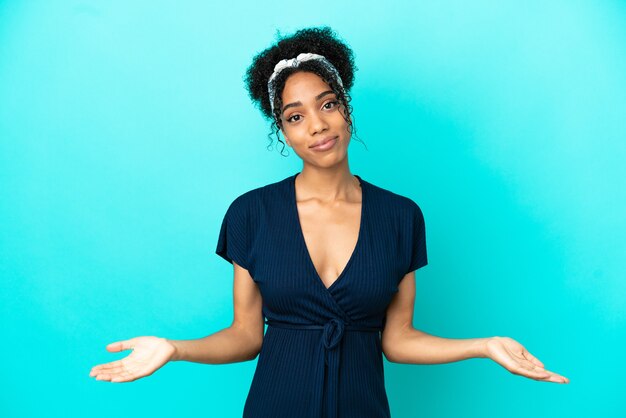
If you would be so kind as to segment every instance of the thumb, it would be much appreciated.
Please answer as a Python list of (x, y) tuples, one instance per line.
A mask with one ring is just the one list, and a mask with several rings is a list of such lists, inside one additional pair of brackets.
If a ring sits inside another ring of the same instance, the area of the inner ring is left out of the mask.
[(108, 344), (106, 347), (107, 350), (111, 352), (118, 352), (120, 351), (132, 349), (134, 346), (134, 338), (129, 340), (118, 341)]

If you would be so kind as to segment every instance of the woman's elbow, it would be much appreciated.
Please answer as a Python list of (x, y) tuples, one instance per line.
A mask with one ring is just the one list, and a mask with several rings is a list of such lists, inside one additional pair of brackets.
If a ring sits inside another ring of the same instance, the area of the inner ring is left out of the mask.
[(384, 356), (387, 361), (394, 363), (398, 362), (396, 355), (396, 354), (393, 349), (394, 345), (387, 340), (383, 339), (382, 342), (382, 351)]
[(262, 339), (258, 342), (254, 342), (256, 343), (252, 345), (252, 348), (248, 360), (251, 361), (256, 359), (260, 353), (262, 346), (263, 339), (262, 341)]

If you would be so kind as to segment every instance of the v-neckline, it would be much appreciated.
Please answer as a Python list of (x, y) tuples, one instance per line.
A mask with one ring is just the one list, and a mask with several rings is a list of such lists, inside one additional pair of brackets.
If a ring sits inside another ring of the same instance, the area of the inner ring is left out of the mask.
[(361, 245), (364, 233), (363, 229), (365, 224), (364, 218), (366, 213), (366, 205), (367, 195), (365, 183), (359, 175), (354, 175), (359, 181), (361, 187), (362, 193), (360, 220), (359, 230), (356, 243), (349, 259), (337, 278), (327, 287), (318, 273), (307, 246), (299, 216), (295, 184), (295, 179), (300, 173), (300, 171), (291, 177), (290, 185), (291, 193), (291, 201), (297, 229), (298, 229), (299, 240), (302, 246), (309, 265), (314, 275), (317, 282), (327, 291), (331, 291), (335, 286), (345, 275), (353, 261)]

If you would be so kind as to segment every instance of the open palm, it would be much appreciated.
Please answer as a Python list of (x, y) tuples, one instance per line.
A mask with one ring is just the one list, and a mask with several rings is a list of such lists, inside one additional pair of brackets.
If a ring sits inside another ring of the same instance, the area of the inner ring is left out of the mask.
[(504, 367), (512, 373), (537, 380), (559, 383), (569, 383), (569, 379), (545, 369), (544, 364), (531, 354), (518, 342), (508, 337), (494, 337), (489, 339), (486, 345), (487, 349), (487, 356)]
[(114, 382), (127, 382), (136, 380), (142, 377), (150, 375), (165, 364), (171, 359), (175, 349), (173, 345), (164, 338), (149, 336), (142, 336), (123, 341), (117, 341), (106, 346), (106, 349), (111, 352), (117, 352), (130, 349), (133, 350), (127, 357), (112, 362), (94, 366), (89, 375), (99, 380), (104, 380)]

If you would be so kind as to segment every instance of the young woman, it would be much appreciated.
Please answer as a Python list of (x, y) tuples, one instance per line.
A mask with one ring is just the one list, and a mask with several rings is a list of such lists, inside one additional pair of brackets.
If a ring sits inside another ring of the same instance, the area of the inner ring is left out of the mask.
[(257, 55), (247, 72), (246, 82), (250, 97), (303, 162), (303, 170), (277, 182), (253, 189), (237, 197), (229, 206), (221, 226), (216, 253), (234, 265), (234, 320), (230, 327), (198, 340), (174, 340), (145, 336), (109, 344), (108, 351), (134, 350), (127, 358), (93, 367), (90, 376), (113, 382), (129, 382), (153, 373), (169, 361), (186, 361), (215, 364), (259, 359), (243, 412), (244, 417), (329, 417), (390, 417), (390, 412), (384, 384), (383, 353), (390, 362), (420, 364), (446, 363), (477, 357), (490, 358), (512, 373), (540, 381), (566, 383), (570, 380), (548, 370), (520, 344), (509, 337), (446, 339), (424, 333), (412, 327), (415, 290), (415, 271), (427, 264), (424, 218), (419, 206), (410, 199), (377, 186), (350, 172), (347, 152), (353, 128), (349, 93), (355, 72), (352, 51), (327, 27), (303, 29)]

